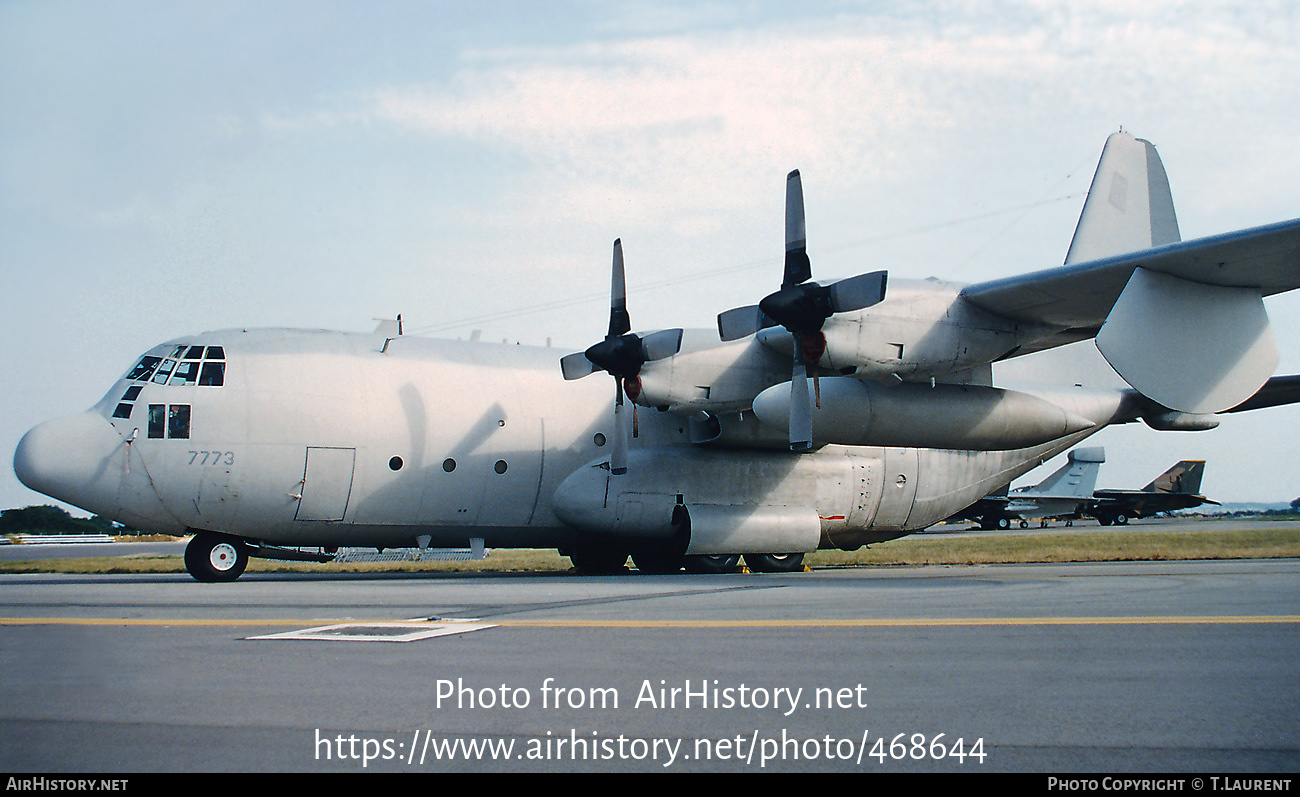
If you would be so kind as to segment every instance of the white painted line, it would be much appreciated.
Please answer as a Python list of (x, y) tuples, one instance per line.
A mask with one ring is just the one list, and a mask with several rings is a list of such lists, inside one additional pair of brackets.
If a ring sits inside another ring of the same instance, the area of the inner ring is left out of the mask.
[(295, 631), (249, 637), (250, 640), (288, 640), (395, 642), (405, 642), (464, 633), (495, 627), (495, 625), (470, 621), (452, 620), (442, 620), (433, 622), (353, 622), (314, 627)]

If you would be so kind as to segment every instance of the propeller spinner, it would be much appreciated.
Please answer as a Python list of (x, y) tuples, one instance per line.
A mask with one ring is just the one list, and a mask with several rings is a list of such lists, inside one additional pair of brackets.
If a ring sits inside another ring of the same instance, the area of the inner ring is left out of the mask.
[(617, 476), (627, 472), (628, 424), (624, 418), (625, 393), (634, 403), (641, 390), (639, 375), (645, 363), (670, 357), (680, 350), (683, 331), (679, 329), (664, 330), (641, 337), (631, 332), (631, 325), (626, 303), (626, 290), (621, 239), (614, 241), (611, 286), (610, 320), (606, 338), (583, 351), (561, 357), (561, 367), (565, 380), (579, 379), (601, 369), (615, 377), (616, 389), (614, 442), (610, 462), (611, 472)]
[(825, 350), (824, 324), (833, 314), (863, 309), (884, 300), (888, 272), (878, 271), (853, 277), (824, 286), (811, 280), (811, 266), (806, 251), (806, 230), (802, 186), (799, 170), (794, 170), (787, 175), (785, 232), (786, 248), (783, 282), (780, 289), (766, 297), (757, 305), (728, 310), (718, 316), (719, 333), (723, 341), (735, 340), (763, 329), (780, 325), (787, 329), (794, 337), (794, 349), (790, 404), (790, 445), (792, 450), (804, 451), (812, 448), (811, 419), (812, 406), (807, 383)]

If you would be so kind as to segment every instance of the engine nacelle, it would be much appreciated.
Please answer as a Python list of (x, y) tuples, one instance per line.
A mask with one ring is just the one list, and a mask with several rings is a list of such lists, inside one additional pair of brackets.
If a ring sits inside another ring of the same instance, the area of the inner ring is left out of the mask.
[[(889, 387), (842, 376), (819, 379), (819, 403), (812, 412), (812, 429), (814, 442), (859, 446), (890, 446), (958, 450), (995, 451), (1027, 448), (1095, 427), (1095, 423), (1048, 401), (1026, 393), (985, 386), (968, 385), (903, 383)], [(779, 385), (766, 390), (754, 400), (753, 412), (763, 422), (781, 430), (788, 427), (789, 407), (789, 385)]]

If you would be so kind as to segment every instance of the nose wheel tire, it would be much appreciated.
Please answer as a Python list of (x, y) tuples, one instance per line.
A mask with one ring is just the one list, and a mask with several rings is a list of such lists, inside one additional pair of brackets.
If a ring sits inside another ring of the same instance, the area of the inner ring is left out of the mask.
[(186, 547), (184, 558), (187, 570), (199, 582), (227, 582), (234, 581), (244, 572), (249, 558), (246, 545), (238, 538), (207, 532), (199, 532)]

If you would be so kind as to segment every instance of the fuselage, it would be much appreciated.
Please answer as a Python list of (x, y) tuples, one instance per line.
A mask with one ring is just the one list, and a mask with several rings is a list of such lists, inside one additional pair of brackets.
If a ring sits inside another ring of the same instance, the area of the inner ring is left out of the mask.
[[(15, 454), (15, 470), (27, 486), (107, 518), (156, 532), (214, 531), (280, 546), (460, 547), (476, 536), (492, 547), (559, 547), (610, 536), (654, 539), (671, 532), (675, 505), (694, 513), (694, 553), (742, 552), (778, 542), (799, 548), (853, 547), (934, 524), (1077, 442), (1093, 430), (1030, 448), (993, 452), (827, 445), (812, 453), (794, 454), (780, 446), (780, 437), (745, 432), (761, 426), (747, 411), (721, 418), (722, 435), (700, 446), (686, 414), (640, 408), (630, 474), (612, 477), (606, 465), (613, 433), (613, 380), (601, 375), (565, 382), (556, 349), (368, 334), (283, 330), (231, 330), (179, 339), (153, 348), (88, 412), (42, 424), (27, 433)], [(721, 348), (742, 362), (754, 362), (766, 348), (753, 338), (746, 346)], [(779, 376), (758, 367), (758, 388)]]

